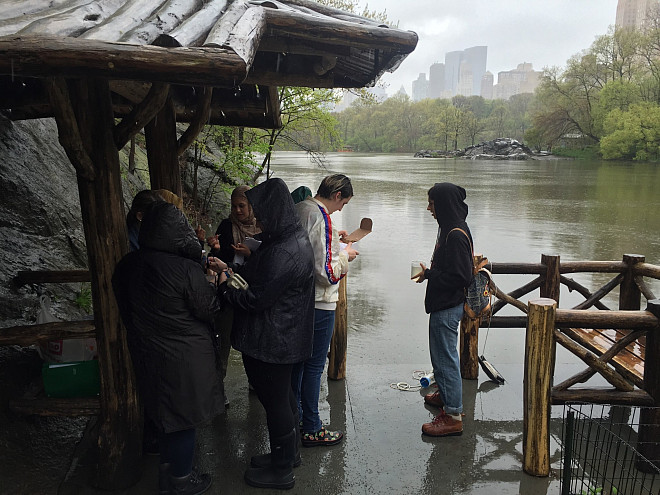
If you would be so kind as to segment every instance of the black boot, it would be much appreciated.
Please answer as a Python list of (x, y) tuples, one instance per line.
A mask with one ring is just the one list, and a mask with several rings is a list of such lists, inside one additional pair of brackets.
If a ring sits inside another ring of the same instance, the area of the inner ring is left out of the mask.
[[(259, 455), (251, 457), (251, 467), (258, 468), (265, 468), (271, 466), (271, 452), (266, 454)], [(300, 428), (296, 425), (298, 425), (298, 417), (296, 414), (296, 418), (295, 425), (296, 423), (295, 432), (296, 437), (295, 442), (295, 452), (293, 464), (293, 468), (298, 467), (302, 464), (300, 449)]]
[(295, 478), (293, 472), (293, 468), (297, 444), (296, 431), (297, 427), (289, 433), (281, 437), (271, 439), (271, 443), (270, 464), (266, 467), (252, 467), (247, 470), (244, 477), (246, 481), (249, 485), (262, 488), (291, 489), (295, 483)]
[(178, 477), (170, 476), (170, 493), (173, 495), (201, 495), (209, 489), (212, 483), (212, 478), (210, 474), (199, 474), (194, 470), (189, 474), (182, 477)]
[(169, 473), (170, 463), (165, 463), (163, 464), (159, 464), (159, 495), (170, 495), (170, 477)]

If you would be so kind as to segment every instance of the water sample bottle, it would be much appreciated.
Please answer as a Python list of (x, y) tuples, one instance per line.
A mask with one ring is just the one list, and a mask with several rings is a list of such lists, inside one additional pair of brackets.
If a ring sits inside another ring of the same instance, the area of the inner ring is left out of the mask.
[(434, 373), (430, 373), (420, 378), (420, 386), (424, 388), (428, 387), (433, 384), (435, 383)]

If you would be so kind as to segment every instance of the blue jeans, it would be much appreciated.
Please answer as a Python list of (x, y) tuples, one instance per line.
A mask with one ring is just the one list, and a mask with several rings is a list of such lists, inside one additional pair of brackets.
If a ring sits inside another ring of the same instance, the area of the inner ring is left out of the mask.
[(434, 375), (441, 398), (445, 404), (444, 409), (447, 414), (459, 414), (463, 412), (462, 397), (462, 380), (460, 370), (460, 360), (457, 348), (458, 340), (458, 331), (463, 312), (463, 303), (457, 306), (431, 313), (429, 319), (429, 336), (430, 354)]
[(324, 369), (334, 328), (335, 311), (315, 309), (313, 347), (312, 356), (302, 363), (294, 365), (292, 373), (292, 387), (298, 401), (299, 412), (303, 424), (302, 429), (304, 433), (314, 433), (319, 431), (322, 426), (318, 410), (318, 405), (320, 393), (321, 376)]

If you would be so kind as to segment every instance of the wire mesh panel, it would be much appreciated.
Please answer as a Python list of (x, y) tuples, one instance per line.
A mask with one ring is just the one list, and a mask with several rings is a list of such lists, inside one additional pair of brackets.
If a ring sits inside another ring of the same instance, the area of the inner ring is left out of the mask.
[[(650, 430), (657, 429), (658, 425), (644, 425), (640, 419), (648, 416), (640, 412), (649, 408), (587, 404), (570, 404), (565, 406), (562, 449), (562, 472), (561, 495), (660, 495), (660, 459), (648, 459), (638, 452), (640, 442), (648, 442), (643, 437)], [(659, 449), (650, 449), (656, 453)]]

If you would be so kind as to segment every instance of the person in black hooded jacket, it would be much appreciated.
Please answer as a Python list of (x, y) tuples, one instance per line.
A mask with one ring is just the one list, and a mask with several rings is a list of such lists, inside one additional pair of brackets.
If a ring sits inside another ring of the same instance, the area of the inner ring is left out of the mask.
[[(245, 192), (262, 231), (260, 245), (237, 271), (249, 284), (247, 290), (234, 289), (225, 283), (219, 285), (218, 292), (235, 309), (231, 339), (233, 347), (241, 352), (247, 376), (266, 412), (271, 453), (252, 457), (250, 468), (245, 473), (246, 482), (255, 487), (288, 489), (294, 486), (293, 465), (300, 463), (299, 445), (298, 410), (296, 398), (291, 387), (291, 374), (294, 364), (301, 363), (311, 355), (312, 348), (314, 309), (314, 254), (307, 235), (299, 222), (291, 195), (282, 179), (272, 178)], [(211, 267), (223, 268), (213, 258)]]
[(161, 494), (200, 494), (212, 484), (210, 475), (197, 473), (192, 469), (196, 427), (223, 410), (221, 385), (217, 377), (212, 328), (215, 316), (221, 307), (214, 289), (207, 281), (200, 263), (201, 249), (194, 232), (183, 213), (167, 202), (157, 202), (143, 218), (139, 234), (139, 249), (124, 256), (117, 265), (113, 277), (113, 287), (122, 319), (127, 329), (127, 339), (146, 416), (151, 419), (159, 433), (160, 459), (159, 485)]
[(439, 225), (437, 238), (430, 269), (422, 264), (422, 272), (416, 278), (418, 283), (428, 280), (425, 298), (425, 309), (429, 315), (429, 343), (431, 360), (438, 391), (425, 396), (425, 403), (441, 408), (441, 412), (429, 423), (422, 425), (422, 433), (432, 436), (462, 435), (462, 380), (460, 372), (460, 361), (457, 348), (459, 327), (462, 316), (465, 297), (465, 288), (472, 282), (473, 272), (472, 237), (466, 221), (469, 206), (465, 203), (466, 193), (462, 187), (449, 183), (436, 183), (428, 192), (428, 209)]

